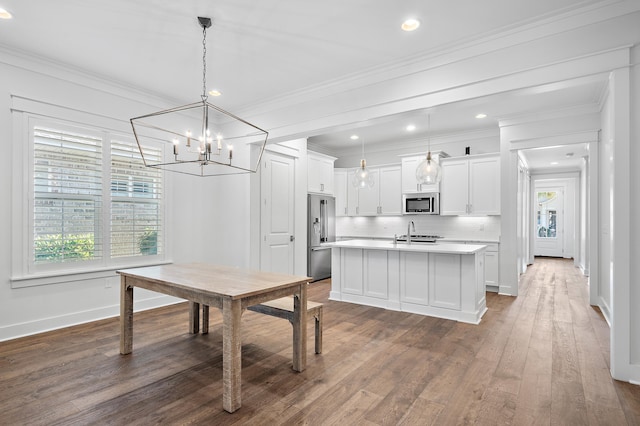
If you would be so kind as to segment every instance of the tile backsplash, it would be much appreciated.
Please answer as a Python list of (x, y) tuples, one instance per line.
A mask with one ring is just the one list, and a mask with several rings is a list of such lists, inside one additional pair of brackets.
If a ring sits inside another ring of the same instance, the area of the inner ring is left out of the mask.
[(493, 240), (498, 241), (500, 237), (500, 216), (471, 217), (427, 215), (408, 215), (402, 216), (352, 217), (336, 217), (336, 237), (360, 237), (393, 238), (394, 234), (400, 235), (406, 234), (409, 221), (413, 221), (415, 225), (415, 234), (438, 235), (450, 239), (473, 240)]

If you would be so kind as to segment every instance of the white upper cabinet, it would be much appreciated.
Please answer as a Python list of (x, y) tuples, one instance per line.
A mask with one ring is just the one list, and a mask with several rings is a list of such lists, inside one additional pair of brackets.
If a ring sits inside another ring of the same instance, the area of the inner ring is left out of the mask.
[(401, 187), (401, 166), (389, 166), (379, 168), (380, 175), (379, 196), (379, 207), (378, 214), (385, 215), (401, 215), (402, 206)]
[(334, 163), (336, 158), (308, 150), (308, 192), (313, 193), (318, 193), (328, 195), (334, 195)]
[(374, 182), (373, 188), (358, 189), (351, 184), (351, 169), (338, 169), (335, 173), (336, 216), (365, 216), (388, 215), (401, 215), (401, 166), (395, 166), (368, 167)]
[(442, 176), (440, 198), (440, 215), (500, 215), (500, 160), (499, 155), (491, 154), (471, 157), (444, 159), (441, 163), (442, 169)]
[[(402, 170), (401, 175), (402, 181), (402, 185), (401, 189), (402, 193), (431, 192), (440, 192), (440, 184), (433, 184), (429, 185), (425, 184), (418, 184), (416, 178), (416, 169), (421, 162), (426, 159), (426, 154), (421, 155), (402, 157)], [(443, 152), (432, 152), (432, 160), (441, 163), (441, 159), (445, 158), (449, 155)]]
[(347, 170), (336, 170), (334, 174), (334, 190), (335, 200), (336, 216), (348, 216), (347, 205), (348, 207), (347, 199), (347, 195), (348, 175)]
[(496, 156), (480, 158), (470, 160), (469, 165), (470, 181), (469, 186), (470, 214), (483, 215), (500, 215), (501, 202), (500, 195), (501, 190), (500, 177), (500, 157)]

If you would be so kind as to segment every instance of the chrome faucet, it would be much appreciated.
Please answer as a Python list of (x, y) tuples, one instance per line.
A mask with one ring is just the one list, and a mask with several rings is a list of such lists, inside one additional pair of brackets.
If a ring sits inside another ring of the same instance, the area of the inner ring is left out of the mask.
[(415, 231), (415, 225), (413, 221), (409, 221), (408, 225), (407, 234), (407, 243), (410, 244), (411, 242), (411, 230), (412, 228), (414, 233)]

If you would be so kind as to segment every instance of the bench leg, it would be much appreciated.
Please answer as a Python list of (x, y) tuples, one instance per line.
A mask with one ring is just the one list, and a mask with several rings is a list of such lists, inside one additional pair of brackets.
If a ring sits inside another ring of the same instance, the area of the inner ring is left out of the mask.
[(322, 354), (322, 309), (319, 309), (315, 316), (315, 354)]

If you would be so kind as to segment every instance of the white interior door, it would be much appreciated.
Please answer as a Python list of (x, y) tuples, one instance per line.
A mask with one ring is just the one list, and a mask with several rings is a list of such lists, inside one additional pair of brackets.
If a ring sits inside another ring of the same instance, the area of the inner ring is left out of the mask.
[(261, 166), (261, 230), (262, 236), (261, 240), (260, 269), (266, 271), (294, 274), (294, 172), (295, 162), (293, 158), (273, 153), (265, 152)]
[(557, 187), (536, 187), (535, 200), (536, 201), (534, 218), (536, 226), (535, 243), (535, 256), (542, 256), (563, 257), (564, 249), (563, 241), (564, 225), (564, 193), (563, 188)]

